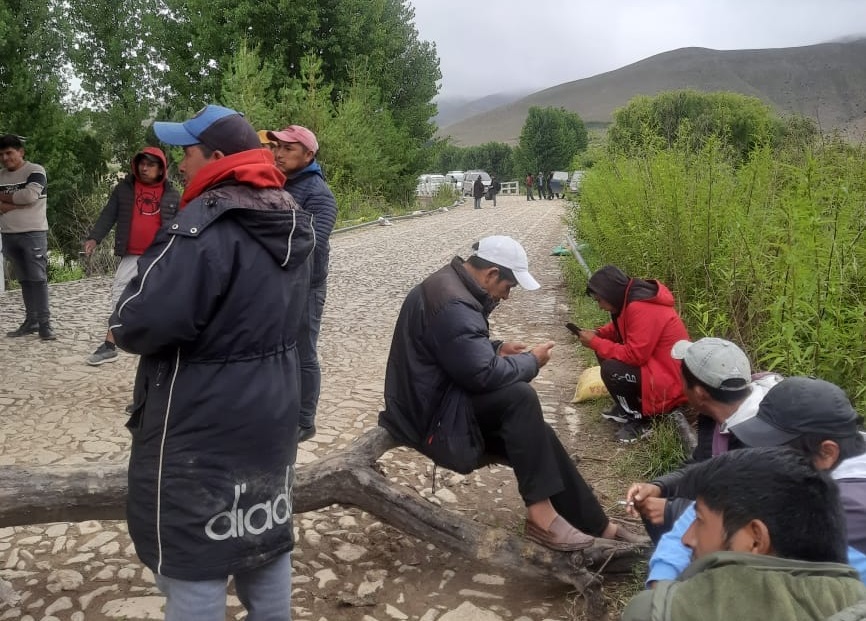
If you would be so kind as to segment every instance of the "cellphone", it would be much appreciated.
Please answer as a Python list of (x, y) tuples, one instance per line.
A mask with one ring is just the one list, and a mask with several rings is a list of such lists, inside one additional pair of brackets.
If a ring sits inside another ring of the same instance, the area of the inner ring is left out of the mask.
[(582, 329), (573, 323), (569, 322), (565, 324), (567, 329), (575, 335), (579, 336), (579, 334)]

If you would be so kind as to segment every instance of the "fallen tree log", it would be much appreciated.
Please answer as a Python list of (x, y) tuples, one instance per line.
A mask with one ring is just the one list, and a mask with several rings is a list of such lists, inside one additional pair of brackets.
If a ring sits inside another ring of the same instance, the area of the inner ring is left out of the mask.
[[(535, 544), (505, 529), (491, 527), (432, 504), (406, 488), (391, 483), (381, 473), (376, 462), (381, 455), (398, 445), (384, 429), (377, 427), (359, 436), (346, 451), (327, 456), (297, 469), (293, 495), (294, 514), (321, 509), (334, 504), (354, 506), (373, 515), (401, 531), (454, 553), (497, 567), (499, 571), (542, 579), (555, 579), (583, 590), (596, 583), (598, 574), (629, 573), (636, 560), (645, 557), (646, 548), (599, 539), (588, 549), (572, 553), (556, 552)], [(0, 527), (55, 522), (76, 522), (88, 520), (123, 520), (127, 490), (126, 464), (95, 464), (91, 466), (7, 466), (0, 469)]]

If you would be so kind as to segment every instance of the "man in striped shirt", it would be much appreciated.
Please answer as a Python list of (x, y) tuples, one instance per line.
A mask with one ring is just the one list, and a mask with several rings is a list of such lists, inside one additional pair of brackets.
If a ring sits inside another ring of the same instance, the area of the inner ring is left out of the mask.
[(3, 167), (0, 171), (0, 230), (3, 253), (12, 265), (15, 277), (20, 282), (25, 310), (25, 320), (17, 329), (7, 333), (7, 337), (19, 337), (35, 333), (43, 340), (52, 340), (56, 338), (50, 322), (50, 317), (47, 268), (47, 241), (48, 225), (46, 213), (47, 203), (47, 179), (44, 167), (24, 160), (24, 138), (13, 134), (0, 135), (0, 163)]

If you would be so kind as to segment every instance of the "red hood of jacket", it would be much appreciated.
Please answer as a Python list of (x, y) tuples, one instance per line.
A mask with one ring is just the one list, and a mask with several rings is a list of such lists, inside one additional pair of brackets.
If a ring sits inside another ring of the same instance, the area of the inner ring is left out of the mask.
[(141, 182), (141, 180), (138, 175), (138, 171), (137, 167), (139, 161), (144, 154), (150, 155), (159, 159), (162, 166), (162, 176), (158, 179), (157, 183), (162, 183), (165, 179), (168, 168), (167, 165), (167, 159), (163, 151), (156, 147), (151, 147), (150, 146), (142, 149), (132, 158), (131, 163), (132, 174), (136, 181)]

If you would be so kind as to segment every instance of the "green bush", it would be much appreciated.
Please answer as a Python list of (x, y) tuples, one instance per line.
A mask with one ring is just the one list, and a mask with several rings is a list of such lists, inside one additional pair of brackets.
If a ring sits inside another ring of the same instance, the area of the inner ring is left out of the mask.
[(597, 162), (582, 182), (581, 205), (573, 219), (576, 235), (599, 252), (593, 270), (606, 262), (617, 264), (630, 274), (661, 279), (671, 287), (693, 338), (714, 334), (743, 344), (758, 368), (790, 374), (813, 374), (842, 385), (859, 406), (866, 406), (866, 249), (862, 236), (866, 225), (866, 150), (832, 140), (815, 147), (790, 147), (783, 152), (764, 146), (755, 147), (741, 166), (721, 139), (710, 136), (696, 152), (691, 144), (676, 143), (673, 148), (653, 148), (631, 157), (614, 155)]
[(613, 462), (617, 473), (624, 481), (650, 481), (681, 466), (687, 458), (683, 443), (674, 420), (668, 416), (661, 416), (652, 419), (652, 434), (629, 448), (621, 457)]

